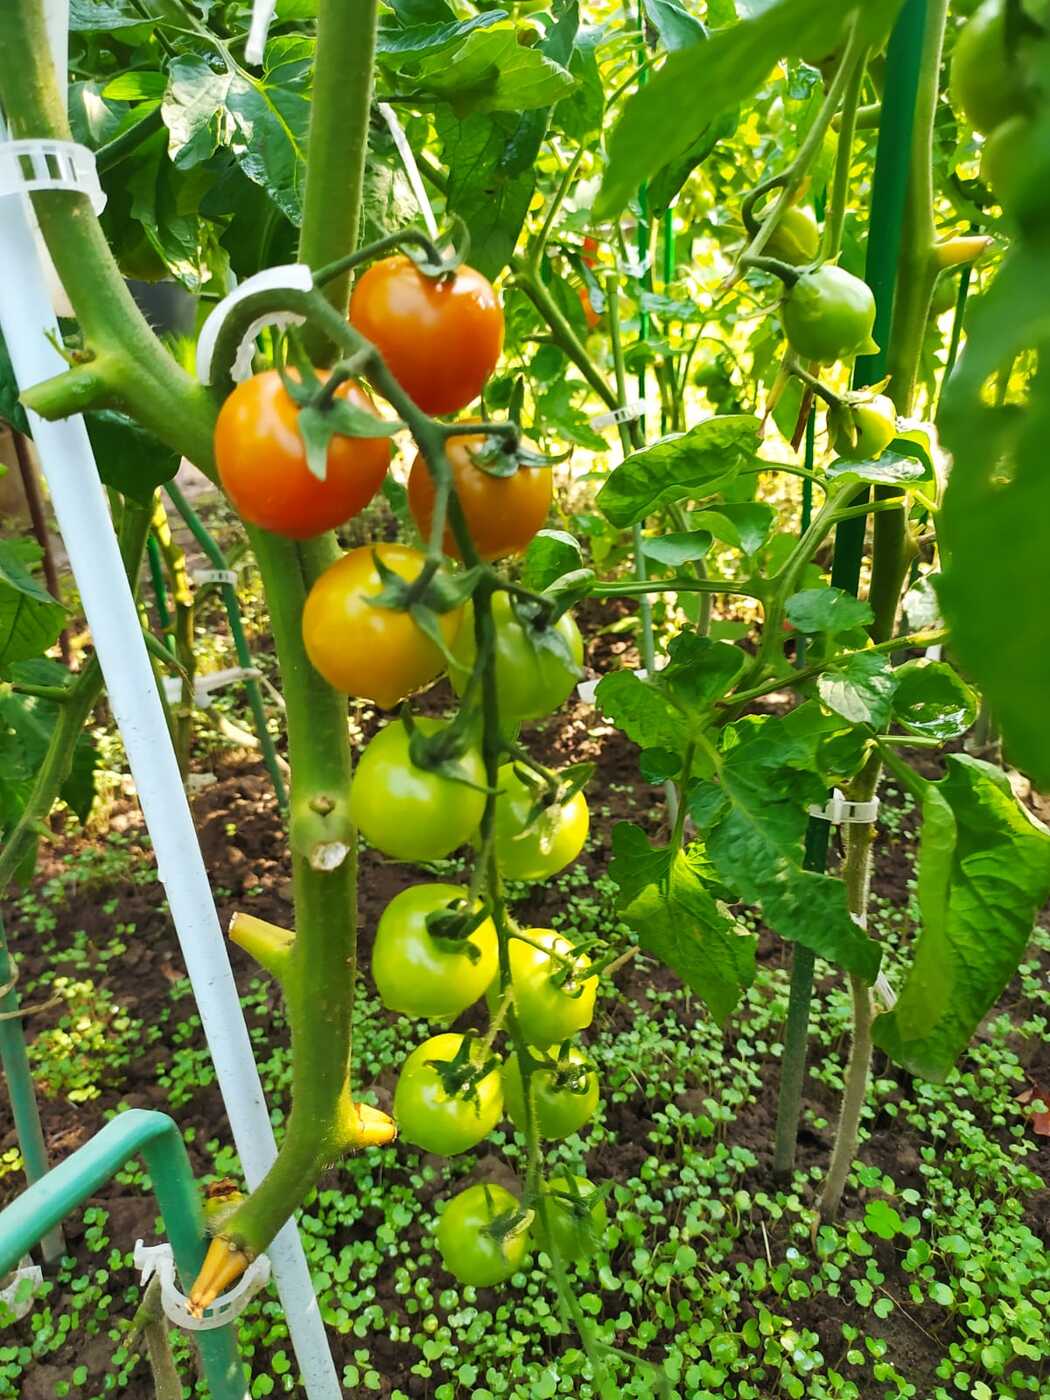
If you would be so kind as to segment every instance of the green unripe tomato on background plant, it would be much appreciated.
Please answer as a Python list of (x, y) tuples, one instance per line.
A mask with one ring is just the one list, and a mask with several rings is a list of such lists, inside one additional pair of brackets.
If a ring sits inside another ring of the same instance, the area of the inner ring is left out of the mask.
[(499, 793), (495, 805), (493, 832), (494, 848), (503, 874), (510, 879), (529, 881), (543, 880), (559, 872), (576, 859), (583, 847), (589, 828), (589, 811), (582, 792), (575, 794), (567, 803), (550, 803), (530, 826), (525, 825), (536, 800), (532, 790), (516, 773), (511, 763), (500, 768), (498, 776)]
[(1034, 126), (1026, 115), (1015, 115), (998, 125), (985, 139), (981, 154), (980, 174), (982, 182), (990, 188), (1004, 209), (1009, 209), (1024, 179), (1028, 162), (1025, 148), (1029, 148)]
[(957, 39), (951, 65), (950, 94), (953, 107), (962, 113), (978, 132), (988, 132), (1025, 109), (1025, 87), (1016, 54), (1008, 53), (1005, 0), (987, 0), (965, 25)]
[(814, 270), (802, 273), (785, 294), (781, 308), (782, 323), (789, 342), (803, 359), (828, 364), (860, 354), (873, 354), (879, 349), (872, 337), (876, 308), (873, 294), (865, 282), (839, 267), (827, 262)]
[[(529, 1044), (544, 1049), (562, 1042), (588, 1026), (593, 1018), (598, 978), (587, 975), (591, 960), (584, 954), (572, 955), (572, 944), (552, 929), (524, 929), (528, 942), (513, 935), (508, 948), (515, 1009), (522, 1033)], [(487, 995), (492, 1010), (499, 1004), (500, 992), (498, 980), (492, 984)], [(570, 977), (563, 979), (565, 965), (564, 958), (571, 961)]]
[[(530, 1078), (533, 1101), (540, 1137), (552, 1141), (560, 1140), (578, 1131), (595, 1113), (600, 1099), (598, 1077), (593, 1065), (579, 1049), (571, 1046), (557, 1064), (533, 1069)], [(513, 1055), (505, 1062), (503, 1070), (504, 1107), (507, 1115), (518, 1131), (526, 1132), (526, 1118), (524, 1088), (517, 1055)]]
[(886, 395), (878, 395), (871, 399), (842, 404), (839, 411), (829, 410), (828, 425), (834, 451), (842, 458), (855, 461), (870, 461), (878, 458), (894, 439), (897, 433), (896, 407)]
[(504, 1282), (522, 1267), (529, 1251), (528, 1229), (524, 1225), (499, 1239), (492, 1231), (493, 1223), (501, 1217), (511, 1215), (519, 1206), (517, 1199), (503, 1187), (489, 1182), (470, 1186), (449, 1200), (440, 1217), (436, 1234), (437, 1244), (446, 1268), (461, 1284), (485, 1287)]
[[(371, 845), (391, 859), (425, 861), (440, 859), (470, 839), (481, 820), (485, 804), (485, 768), (479, 751), (469, 748), (457, 761), (469, 784), (417, 766), (410, 757), (408, 732), (399, 720), (384, 726), (369, 742), (357, 763), (351, 785), (350, 818)], [(445, 728), (441, 721), (425, 717), (415, 719), (416, 728), (427, 736)]]
[(372, 977), (385, 1007), (409, 1016), (430, 1017), (455, 1017), (482, 995), (498, 971), (498, 947), (495, 926), (487, 918), (462, 942), (475, 950), (475, 957), (464, 947), (461, 952), (451, 940), (444, 942), (430, 933), (426, 916), (464, 898), (466, 891), (456, 885), (425, 882), (402, 891), (391, 900), (380, 917), (372, 953)]
[(573, 1179), (576, 1189), (573, 1193), (568, 1177), (552, 1177), (545, 1185), (545, 1207), (551, 1233), (545, 1229), (539, 1211), (532, 1228), (536, 1241), (540, 1248), (549, 1253), (552, 1239), (560, 1257), (568, 1263), (591, 1256), (596, 1250), (607, 1225), (607, 1211), (604, 1199), (599, 1199), (590, 1205), (590, 1198), (597, 1194), (597, 1188), (586, 1178), (577, 1176)]
[[(463, 1046), (465, 1036), (449, 1033), (431, 1037), (408, 1056), (402, 1068), (395, 1091), (393, 1110), (400, 1135), (410, 1144), (444, 1156), (457, 1155), (477, 1145), (495, 1128), (503, 1112), (502, 1082), (498, 1063), (473, 1085), (471, 1092), (449, 1092), (442, 1069), (450, 1066)], [(467, 1059), (468, 1067), (480, 1072), (491, 1055), (478, 1041), (471, 1039)]]
[(820, 246), (820, 231), (814, 218), (806, 209), (796, 206), (788, 206), (765, 246), (765, 252), (770, 256), (794, 265), (800, 265), (812, 262), (817, 258)]
[[(543, 630), (523, 627), (506, 592), (497, 592), (491, 600), (496, 631), (496, 678), (500, 716), (511, 723), (538, 719), (550, 714), (566, 700), (582, 674), (583, 644), (579, 630), (570, 614), (563, 614), (551, 630), (561, 638), (568, 656), (543, 644)], [(469, 682), (476, 656), (473, 607), (468, 604), (451, 650), (457, 664), (449, 667), (450, 680), (458, 696), (463, 694)]]

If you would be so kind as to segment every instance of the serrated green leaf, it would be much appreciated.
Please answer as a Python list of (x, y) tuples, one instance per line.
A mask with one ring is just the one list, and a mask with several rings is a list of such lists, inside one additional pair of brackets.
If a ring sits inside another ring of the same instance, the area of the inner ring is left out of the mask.
[(962, 736), (976, 721), (979, 708), (979, 697), (948, 663), (914, 659), (897, 668), (894, 674), (896, 689), (893, 701), (893, 719), (910, 733), (946, 742)]
[(622, 528), (633, 525), (662, 505), (673, 501), (710, 496), (721, 484), (731, 482), (743, 467), (753, 462), (759, 442), (759, 420), (751, 415), (728, 415), (709, 418), (685, 433), (668, 437), (630, 456), (611, 473), (597, 496), (597, 504), (612, 524)]
[(704, 558), (709, 551), (713, 542), (713, 535), (705, 529), (685, 532), (671, 533), (656, 537), (644, 537), (641, 552), (648, 558), (669, 568), (679, 568), (684, 564)]
[(17, 549), (11, 542), (0, 540), (0, 670), (5, 670), (14, 663), (38, 656), (55, 642), (66, 620), (66, 609), (24, 568)]
[(777, 513), (773, 507), (757, 502), (730, 502), (711, 509), (691, 513), (691, 523), (709, 530), (715, 537), (748, 555), (753, 555), (764, 545), (775, 522)]
[(719, 783), (700, 783), (690, 794), (690, 811), (705, 837), (707, 854), (722, 878), (745, 899), (758, 905), (766, 922), (782, 936), (801, 943), (822, 957), (871, 983), (879, 970), (880, 948), (853, 919), (847, 906), (843, 882), (802, 868), (803, 840), (808, 822), (808, 804), (825, 802), (825, 785), (817, 771), (816, 750), (826, 723), (814, 706), (804, 706), (784, 718), (758, 718), (733, 725), (734, 744), (715, 758)]
[(745, 652), (729, 643), (715, 641), (685, 631), (673, 639), (668, 649), (669, 662), (664, 669), (645, 679), (625, 670), (604, 677), (596, 689), (596, 702), (605, 714), (641, 748), (681, 751), (711, 725), (714, 703), (730, 691), (746, 662)]
[(840, 480), (850, 477), (856, 478), (859, 483), (869, 483), (907, 487), (921, 484), (929, 479), (926, 466), (914, 457), (899, 454), (887, 449), (877, 460), (862, 462), (839, 459), (829, 464), (825, 473), (829, 479)]
[(709, 867), (699, 847), (677, 852), (651, 845), (642, 829), (627, 823), (619, 823), (613, 830), (613, 857), (608, 872), (621, 891), (616, 907), (627, 924), (636, 932), (641, 947), (676, 973), (689, 988), (702, 998), (719, 1025), (730, 1016), (754, 977), (755, 937), (739, 929), (706, 884)]
[(674, 0), (643, 0), (645, 14), (657, 32), (664, 47), (669, 51), (684, 49), (703, 42), (707, 37), (707, 30), (701, 22)]
[(535, 591), (542, 591), (564, 575), (580, 568), (582, 561), (582, 552), (578, 541), (565, 531), (544, 529), (538, 532), (527, 547), (522, 566), (522, 581), (524, 586)]
[(107, 485), (140, 504), (149, 504), (159, 486), (173, 479), (178, 471), (180, 455), (125, 415), (114, 410), (91, 411), (84, 415), (93, 453), (101, 480)]
[(572, 89), (576, 84), (569, 71), (536, 48), (523, 47), (518, 41), (517, 30), (513, 24), (502, 23), (470, 33), (451, 53), (429, 57), (421, 63), (413, 78), (417, 86), (453, 102), (459, 113), (522, 112), (551, 105)]
[(817, 682), (818, 693), (826, 706), (852, 723), (864, 723), (881, 730), (889, 723), (896, 683), (894, 670), (888, 657), (880, 653), (859, 653), (851, 656), (822, 673)]
[(924, 794), (924, 820), (919, 859), (919, 896), (923, 925), (910, 969), (893, 1010), (875, 1019), (874, 1042), (907, 1070), (934, 1080), (943, 1080), (1014, 973), (1029, 940), (1036, 915), (1050, 893), (1050, 833), (1017, 803), (1005, 774), (990, 765), (964, 755), (948, 755), (946, 779), (936, 784), (912, 779)]
[(822, 587), (802, 591), (791, 596), (787, 601), (785, 609), (787, 618), (798, 631), (808, 635), (823, 633), (833, 636), (857, 627), (863, 627), (872, 621), (874, 615), (868, 603), (841, 589), (833, 587)]
[(385, 17), (380, 23), (377, 35), (376, 51), (378, 60), (382, 66), (397, 69), (405, 67), (401, 60), (419, 61), (426, 58), (431, 58), (454, 47), (476, 30), (491, 27), (507, 19), (506, 11), (492, 10), (465, 19), (404, 26), (391, 22)]

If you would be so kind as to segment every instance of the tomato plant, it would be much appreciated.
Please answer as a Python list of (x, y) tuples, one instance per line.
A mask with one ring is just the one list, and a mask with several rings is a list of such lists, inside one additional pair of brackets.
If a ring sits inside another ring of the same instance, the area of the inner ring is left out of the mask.
[[(454, 761), (454, 770), (422, 767), (412, 759), (410, 735), (400, 721), (387, 724), (368, 744), (357, 765), (350, 793), (350, 815), (363, 836), (380, 851), (393, 859), (422, 861), (439, 859), (467, 841), (476, 830), (485, 806), (484, 786), (485, 772), (480, 754), (470, 746)], [(420, 717), (414, 722), (417, 732), (426, 737), (443, 733), (440, 721)]]
[(407, 1141), (425, 1150), (447, 1156), (457, 1155), (476, 1145), (492, 1131), (502, 1115), (503, 1097), (498, 1061), (492, 1063), (480, 1043), (462, 1035), (444, 1034), (428, 1039), (408, 1056), (399, 1075), (394, 1097), (394, 1114), (401, 1134)]
[(411, 886), (394, 897), (379, 918), (372, 954), (372, 977), (385, 1006), (406, 1015), (436, 1018), (456, 1016), (483, 994), (497, 972), (498, 955), (496, 932), (490, 919), (484, 919), (465, 937), (456, 940), (428, 928), (428, 918), (463, 899), (465, 892), (455, 885), (432, 883)]
[(504, 328), (503, 313), (492, 285), (481, 273), (465, 265), (450, 273), (430, 276), (403, 254), (374, 263), (356, 282), (350, 304), (351, 323), (379, 349), (393, 375), (418, 406), (427, 413), (451, 414), (468, 406), (479, 396), (501, 353)]
[[(275, 369), (256, 374), (237, 386), (224, 402), (215, 426), (215, 458), (222, 484), (239, 514), (249, 523), (293, 539), (308, 539), (343, 524), (363, 510), (379, 489), (389, 465), (390, 451), (387, 439), (333, 436), (327, 451), (325, 479), (320, 481), (308, 467), (306, 449), (298, 425), (298, 409)], [(375, 412), (371, 399), (359, 386), (349, 381), (336, 389), (336, 396), (363, 411)]]
[[(549, 1140), (559, 1140), (577, 1131), (594, 1115), (600, 1098), (598, 1078), (593, 1066), (577, 1048), (571, 1047), (552, 1062), (534, 1070), (531, 1077), (534, 1110), (540, 1136)], [(528, 1128), (524, 1087), (517, 1057), (505, 1062), (503, 1070), (504, 1105), (508, 1116), (517, 1128), (524, 1131)]]
[[(495, 560), (522, 552), (547, 519), (553, 495), (550, 468), (520, 464), (515, 448), (478, 434), (450, 437), (447, 448), (453, 486), (474, 545), (482, 560)], [(424, 540), (430, 535), (436, 488), (423, 454), (416, 454), (408, 480), (408, 505)], [(442, 548), (455, 559), (460, 557), (451, 529), (446, 527)]]
[[(499, 863), (507, 878), (528, 881), (541, 881), (555, 875), (578, 857), (586, 840), (589, 827), (589, 811), (583, 792), (577, 792), (564, 801), (525, 782), (510, 764), (506, 764), (498, 772), (499, 793), (496, 800), (493, 819), (493, 843)], [(542, 808), (534, 818), (533, 811), (537, 805)]]
[[(495, 673), (501, 716), (508, 723), (540, 719), (564, 703), (582, 674), (583, 644), (579, 630), (570, 614), (565, 612), (552, 626), (522, 616), (507, 593), (498, 593), (492, 601), (495, 627)], [(453, 662), (449, 675), (455, 691), (464, 694), (477, 657), (473, 612), (468, 605), (452, 648)]]
[[(562, 1042), (588, 1026), (593, 1018), (597, 986), (595, 976), (589, 975), (590, 959), (584, 954), (575, 954), (571, 944), (565, 937), (550, 929), (528, 929), (510, 939), (508, 953), (515, 1011), (523, 1034), (530, 1045), (543, 1049)], [(496, 994), (490, 990), (490, 1002)]]
[[(372, 700), (386, 710), (393, 708), (409, 695), (427, 685), (444, 669), (445, 659), (439, 647), (407, 613), (381, 606), (376, 602), (384, 586), (377, 564), (409, 583), (418, 578), (425, 564), (424, 556), (410, 547), (382, 542), (353, 549), (324, 571), (311, 588), (302, 612), (303, 638), (309, 660), (331, 686), (356, 698)], [(438, 623), (446, 645), (453, 640), (462, 620), (459, 611), (442, 614)]]
[(497, 1184), (482, 1183), (468, 1187), (448, 1201), (438, 1223), (437, 1242), (446, 1269), (461, 1283), (478, 1287), (488, 1287), (505, 1281), (522, 1267), (529, 1251), (528, 1231), (520, 1226), (503, 1235), (497, 1234), (497, 1229), (515, 1214), (519, 1203), (511, 1193)]

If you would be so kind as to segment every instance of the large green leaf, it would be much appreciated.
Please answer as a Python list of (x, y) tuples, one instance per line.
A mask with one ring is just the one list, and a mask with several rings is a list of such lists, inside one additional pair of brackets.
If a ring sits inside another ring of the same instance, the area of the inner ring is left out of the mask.
[[(1010, 759), (1044, 789), (1050, 789), (1050, 745), (1047, 741), (1047, 698), (1050, 694), (1050, 649), (1046, 641), (1046, 608), (1050, 590), (1050, 475), (1046, 468), (1046, 444), (1050, 437), (1050, 280), (1046, 276), (1043, 244), (1034, 249), (1010, 253), (992, 287), (969, 312), (967, 348), (946, 391), (942, 419), (944, 437), (955, 458), (938, 526), (944, 568), (937, 586), (944, 615), (951, 628), (953, 652), (966, 674), (980, 686), (1002, 731)], [(1033, 342), (1041, 345), (1042, 367), (1032, 387), (1027, 416), (1014, 405), (994, 407), (981, 397), (985, 381)]]
[(820, 587), (801, 591), (788, 598), (785, 608), (786, 617), (798, 631), (808, 635), (826, 633), (831, 636), (867, 625), (873, 618), (873, 612), (867, 602), (857, 599), (854, 595), (836, 587)]
[(759, 442), (760, 421), (752, 415), (728, 415), (709, 418), (685, 433), (668, 437), (630, 456), (609, 474), (597, 497), (597, 504), (612, 524), (622, 528), (638, 522), (662, 504), (686, 498), (708, 497), (723, 483), (730, 482), (743, 467), (753, 462)]
[(858, 653), (850, 656), (831, 666), (819, 676), (817, 684), (821, 699), (827, 707), (854, 724), (866, 724), (880, 730), (888, 724), (896, 685), (895, 674), (888, 656), (880, 653)]
[(893, 717), (895, 722), (912, 734), (945, 742), (962, 736), (976, 721), (979, 708), (979, 697), (947, 663), (921, 659), (908, 662), (896, 669), (894, 675), (896, 687), (893, 699)]
[(0, 670), (4, 670), (14, 663), (38, 656), (55, 642), (65, 622), (67, 612), (27, 570), (22, 562), (21, 553), (14, 544), (0, 539)]
[(377, 55), (381, 65), (398, 68), (404, 66), (399, 60), (409, 58), (416, 61), (431, 57), (448, 50), (476, 30), (490, 27), (507, 18), (505, 11), (492, 10), (463, 20), (452, 20), (403, 26), (386, 19), (381, 21), (377, 36)]
[(826, 784), (818, 769), (817, 750), (822, 734), (831, 728), (811, 703), (782, 718), (750, 719), (732, 727), (730, 745), (716, 759), (718, 783), (700, 782), (690, 794), (690, 809), (705, 838), (707, 854), (723, 880), (743, 898), (758, 905), (766, 922), (781, 936), (799, 942), (832, 963), (873, 983), (878, 971), (881, 950), (849, 914), (842, 880), (803, 869), (803, 844), (810, 804), (825, 802)]
[(715, 702), (729, 692), (747, 661), (743, 650), (728, 643), (715, 641), (688, 631), (675, 636), (668, 649), (669, 663), (664, 669), (645, 679), (626, 669), (603, 677), (596, 690), (596, 701), (602, 711), (640, 747), (680, 753), (712, 725), (712, 708)]
[(923, 829), (920, 847), (918, 891), (923, 928), (894, 1010), (878, 1017), (873, 1030), (876, 1044), (911, 1072), (942, 1081), (965, 1048), (978, 1025), (997, 1000), (1024, 954), (1036, 916), (1050, 892), (1050, 832), (1031, 818), (1014, 797), (1005, 774), (990, 765), (964, 755), (950, 755), (945, 780), (931, 784), (913, 776), (910, 783), (923, 794)]
[(613, 857), (608, 872), (621, 891), (616, 907), (627, 924), (636, 932), (641, 947), (677, 974), (687, 986), (703, 1000), (720, 1025), (730, 1016), (754, 978), (756, 938), (739, 927), (711, 890), (711, 870), (699, 846), (676, 852), (666, 847), (652, 847), (641, 828), (621, 822), (613, 830)]
[(143, 504), (149, 504), (157, 488), (174, 477), (180, 463), (180, 454), (165, 445), (127, 416), (112, 410), (89, 412), (85, 415), (89, 436), (101, 479), (107, 485)]
[(670, 51), (687, 48), (703, 41), (707, 36), (707, 31), (702, 23), (674, 0), (643, 0), (646, 17), (656, 30), (664, 47)]
[(555, 103), (575, 86), (575, 80), (567, 69), (544, 54), (540, 49), (524, 47), (518, 42), (517, 29), (512, 25), (501, 24), (494, 27), (473, 31), (453, 52), (429, 58), (422, 63), (413, 80), (416, 86), (449, 100), (459, 113), (521, 112)]
[[(779, 59), (802, 54), (826, 40), (829, 20), (826, 0), (777, 0), (753, 19), (713, 35), (707, 41), (672, 53), (660, 71), (628, 101), (608, 143), (609, 161), (595, 211), (598, 218), (610, 218), (620, 213), (644, 181), (688, 151), (712, 122), (759, 88)], [(865, 7), (865, 22), (883, 20), (897, 10), (900, 0), (871, 0)]]
[(156, 20), (142, 12), (131, 0), (70, 0), (68, 25), (71, 32), (110, 32), (114, 30), (154, 25)]

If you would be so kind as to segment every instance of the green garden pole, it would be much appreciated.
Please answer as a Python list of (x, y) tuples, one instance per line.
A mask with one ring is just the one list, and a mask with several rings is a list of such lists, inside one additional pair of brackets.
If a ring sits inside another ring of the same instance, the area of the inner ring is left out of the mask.
[[(0, 1214), (0, 1275), (11, 1270), (42, 1237), (110, 1180), (133, 1157), (140, 1154), (145, 1160), (179, 1274), (186, 1287), (195, 1276), (204, 1258), (207, 1238), (202, 1209), (186, 1150), (175, 1122), (167, 1114), (133, 1108), (117, 1115), (85, 1144), (31, 1186)], [(238, 1355), (235, 1326), (231, 1324), (195, 1334), (212, 1400), (246, 1400), (247, 1375)]]
[(158, 617), (164, 636), (164, 641), (169, 650), (174, 651), (175, 639), (171, 632), (171, 615), (167, 600), (167, 592), (159, 546), (151, 530), (147, 538), (147, 554), (149, 570)]
[[(865, 276), (877, 302), (874, 336), (880, 348), (877, 354), (857, 358), (852, 383), (856, 389), (878, 383), (885, 375), (886, 354), (892, 328), (893, 306), (911, 164), (913, 127), (928, 0), (905, 0), (888, 43), (885, 86), (873, 184)], [(814, 954), (795, 944), (775, 1137), (774, 1171), (777, 1176), (789, 1176), (794, 1166), (808, 1035), (809, 1007), (812, 999)], [(862, 516), (837, 525), (831, 575), (831, 586), (858, 594), (867, 518)], [(826, 822), (811, 818), (807, 828), (804, 865), (810, 870), (825, 871), (830, 833)], [(868, 498), (867, 488), (858, 495), (859, 502)]]
[[(283, 809), (287, 807), (287, 792), (278, 763), (273, 739), (269, 732), (259, 684), (254, 678), (249, 678), (244, 683), (264, 761), (273, 783), (279, 806)], [(227, 571), (229, 567), (222, 549), (206, 528), (181, 491), (172, 481), (163, 487), (174, 506), (216, 570)], [(246, 669), (252, 667), (252, 659), (243, 628), (240, 609), (235, 588), (232, 584), (222, 583), (221, 590), (239, 665)]]
[[(0, 1058), (8, 1088), (17, 1138), (27, 1180), (31, 1185), (46, 1175), (49, 1165), (37, 1101), (26, 1049), (22, 1017), (3, 922), (0, 918), (0, 989), (4, 989), (0, 999)], [(42, 1257), (48, 1264), (57, 1262), (65, 1252), (65, 1241), (61, 1226), (57, 1225), (41, 1236)]]

